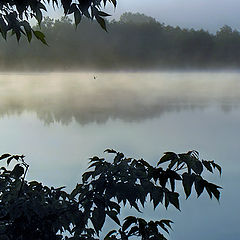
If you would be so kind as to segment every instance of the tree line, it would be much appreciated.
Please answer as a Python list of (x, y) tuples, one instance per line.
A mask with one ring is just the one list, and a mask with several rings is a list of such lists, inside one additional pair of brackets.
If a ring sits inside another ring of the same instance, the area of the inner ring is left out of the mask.
[[(71, 70), (94, 69), (104, 70), (133, 69), (155, 69), (178, 68), (237, 68), (240, 64), (240, 32), (228, 26), (224, 26), (214, 34), (204, 30), (184, 29), (163, 24), (152, 18), (139, 13), (124, 13), (118, 21), (114, 20), (107, 22), (107, 29), (108, 33), (102, 30), (97, 22), (84, 18), (76, 30), (75, 23), (68, 17), (62, 17), (59, 21), (48, 17), (43, 19), (40, 30), (46, 35), (46, 40), (49, 46), (43, 44), (35, 39), (29, 44), (26, 39), (20, 39), (19, 44), (14, 37), (9, 36), (7, 42), (3, 39), (0, 39), (0, 45), (1, 49), (0, 58), (0, 70), (12, 70)], [(32, 27), (37, 30), (38, 26)]]

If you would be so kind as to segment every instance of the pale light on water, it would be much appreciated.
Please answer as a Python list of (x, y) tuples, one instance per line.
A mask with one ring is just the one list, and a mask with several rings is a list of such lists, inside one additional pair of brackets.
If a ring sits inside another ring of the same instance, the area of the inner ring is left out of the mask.
[[(4, 74), (0, 75), (0, 108), (1, 154), (6, 152), (24, 154), (31, 166), (28, 179), (36, 178), (48, 184), (72, 186), (79, 182), (81, 173), (87, 168), (87, 158), (95, 155), (106, 156), (101, 152), (108, 147), (116, 149), (136, 158), (141, 157), (152, 162), (157, 161), (164, 151), (182, 152), (194, 149), (199, 150), (203, 158), (216, 160), (223, 168), (223, 177), (213, 179), (225, 188), (219, 205), (216, 201), (210, 201), (204, 196), (197, 200), (193, 197), (186, 202), (182, 198), (182, 212), (178, 213), (172, 209), (168, 212), (163, 211), (163, 217), (170, 216), (174, 221), (174, 232), (170, 234), (171, 239), (185, 239), (184, 229), (188, 228), (188, 235), (189, 239), (231, 240), (240, 235), (238, 225), (239, 219), (236, 213), (240, 195), (237, 191), (239, 179), (240, 163), (238, 158), (240, 137), (239, 125), (240, 121), (240, 72), (196, 72), (152, 73), (52, 73)], [(199, 231), (200, 227), (206, 231)]]

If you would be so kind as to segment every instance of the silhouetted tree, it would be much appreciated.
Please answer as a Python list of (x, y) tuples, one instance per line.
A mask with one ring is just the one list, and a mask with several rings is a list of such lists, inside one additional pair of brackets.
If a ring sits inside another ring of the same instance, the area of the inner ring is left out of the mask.
[(81, 22), (82, 16), (91, 19), (96, 19), (102, 28), (106, 30), (106, 26), (104, 18), (111, 15), (101, 11), (102, 5), (106, 5), (108, 1), (116, 7), (117, 1), (115, 0), (76, 0), (78, 1), (70, 0), (60, 0), (62, 1), (54, 0), (27, 0), (19, 1), (5, 0), (0, 2), (0, 31), (5, 40), (9, 31), (15, 34), (18, 42), (22, 35), (26, 35), (29, 42), (31, 41), (33, 35), (45, 44), (46, 44), (45, 37), (43, 33), (39, 31), (33, 29), (29, 23), (30, 19), (35, 18), (40, 25), (42, 21), (43, 15), (43, 11), (47, 11), (46, 3), (47, 3), (55, 7), (62, 7), (65, 15), (73, 15), (75, 22), (76, 26)]
[(142, 240), (165, 240), (164, 232), (169, 232), (172, 221), (164, 219), (155, 221), (133, 216), (128, 216), (121, 222), (119, 218), (122, 209), (126, 204), (141, 213), (149, 199), (155, 208), (162, 203), (167, 209), (170, 204), (180, 210), (178, 182), (183, 188), (187, 199), (189, 197), (194, 187), (198, 197), (206, 190), (210, 198), (215, 197), (218, 201), (220, 197), (219, 187), (203, 178), (202, 174), (204, 169), (213, 172), (216, 168), (221, 175), (221, 167), (213, 161), (200, 160), (197, 150), (181, 154), (176, 154), (172, 152), (166, 152), (158, 162), (156, 166), (152, 166), (146, 161), (142, 159), (137, 160), (132, 158), (125, 157), (124, 154), (111, 149), (105, 151), (114, 155), (113, 161), (110, 162), (96, 156), (90, 159), (89, 170), (82, 175), (82, 183), (77, 184), (70, 194), (64, 191), (64, 187), (56, 188), (45, 186), (36, 181), (26, 181), (26, 176), (29, 166), (24, 160), (24, 156), (6, 154), (0, 155), (0, 160), (6, 160), (8, 164), (13, 161), (17, 161), (13, 170), (7, 170), (4, 166), (0, 170), (0, 240), (48, 240), (61, 239), (84, 240), (99, 239), (99, 235), (107, 219), (112, 219), (120, 228), (116, 230), (112, 230), (106, 235), (105, 240), (125, 240), (138, 238)]

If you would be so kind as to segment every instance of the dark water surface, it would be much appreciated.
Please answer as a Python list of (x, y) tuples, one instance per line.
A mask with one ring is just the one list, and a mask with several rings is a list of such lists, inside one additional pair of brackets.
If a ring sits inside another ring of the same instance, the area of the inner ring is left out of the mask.
[[(206, 239), (213, 240), (234, 240), (239, 238), (240, 232), (238, 225), (240, 220), (239, 194), (240, 172), (240, 159), (239, 155), (240, 143), (240, 72), (197, 72), (125, 73), (118, 73), (8, 73), (0, 74), (0, 124), (1, 139), (0, 149), (2, 154), (6, 152), (26, 154), (26, 160), (31, 166), (28, 179), (36, 179), (44, 183), (57, 186), (65, 184), (69, 188), (80, 182), (81, 173), (87, 168), (88, 158), (95, 155), (106, 156), (103, 152), (105, 148), (113, 148), (135, 158), (141, 157), (153, 163), (157, 161), (165, 151), (183, 152), (194, 149), (200, 151), (202, 159), (216, 160), (223, 168), (223, 174), (221, 178), (209, 175), (210, 179), (223, 186), (223, 190), (220, 204), (214, 200), (210, 201), (206, 194), (197, 199), (193, 194), (188, 201), (182, 199), (182, 213), (170, 207), (167, 212), (161, 207), (155, 212), (155, 218), (170, 218), (175, 222), (173, 231), (170, 235), (170, 239), (175, 240), (193, 239), (198, 240)], [(151, 219), (154, 214), (152, 208), (148, 208), (144, 213)]]

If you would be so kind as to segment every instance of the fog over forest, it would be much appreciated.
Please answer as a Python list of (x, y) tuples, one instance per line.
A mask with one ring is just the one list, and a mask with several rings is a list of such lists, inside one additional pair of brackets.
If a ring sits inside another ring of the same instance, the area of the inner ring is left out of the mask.
[(223, 26), (215, 35), (203, 30), (183, 29), (166, 25), (159, 22), (152, 18), (139, 13), (135, 14), (131, 13), (126, 13), (121, 16), (119, 21), (113, 20), (107, 23), (108, 33), (101, 29), (99, 25), (94, 21), (83, 19), (77, 30), (70, 18), (64, 17), (60, 20), (55, 20), (48, 17), (44, 19), (41, 29), (45, 34), (49, 46), (45, 46), (39, 41), (35, 40), (29, 44), (26, 39), (22, 38), (18, 44), (16, 38), (9, 36), (7, 42), (1, 38), (0, 43), (1, 50), (0, 57), (0, 70), (77, 70), (87, 69), (110, 70), (149, 70), (198, 68), (203, 69), (234, 68), (238, 68), (240, 60), (240, 33), (228, 26)]

